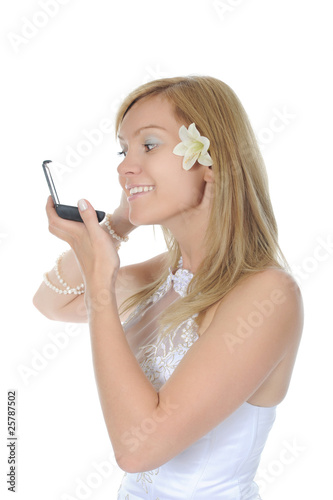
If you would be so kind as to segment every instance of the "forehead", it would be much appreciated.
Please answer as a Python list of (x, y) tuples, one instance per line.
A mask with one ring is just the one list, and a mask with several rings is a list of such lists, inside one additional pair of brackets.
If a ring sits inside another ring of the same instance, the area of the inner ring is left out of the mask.
[(173, 104), (166, 98), (159, 95), (157, 96), (142, 98), (132, 106), (125, 116), (119, 128), (119, 135), (124, 137), (132, 134), (138, 129), (152, 124), (160, 126), (169, 130), (179, 126), (180, 122), (176, 117)]

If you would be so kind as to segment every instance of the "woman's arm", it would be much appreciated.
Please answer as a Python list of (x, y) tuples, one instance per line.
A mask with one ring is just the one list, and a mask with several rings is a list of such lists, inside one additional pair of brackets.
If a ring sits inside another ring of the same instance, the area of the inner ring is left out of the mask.
[[(110, 303), (96, 311), (92, 305), (103, 284), (90, 282), (89, 293), (86, 297), (89, 314), (89, 322), (94, 368), (103, 414), (118, 465), (127, 472), (140, 472), (156, 469), (183, 451), (227, 418), (255, 393), (291, 351), (297, 350), (303, 323), (303, 308), (300, 293), (293, 280), (277, 270), (267, 270), (248, 278), (222, 301), (207, 331), (196, 341), (159, 392), (155, 391), (130, 349), (118, 318), (116, 307), (111, 295)], [(255, 304), (266, 304), (270, 302), (271, 313), (246, 335), (239, 331), (238, 318), (251, 318), (257, 311)]]

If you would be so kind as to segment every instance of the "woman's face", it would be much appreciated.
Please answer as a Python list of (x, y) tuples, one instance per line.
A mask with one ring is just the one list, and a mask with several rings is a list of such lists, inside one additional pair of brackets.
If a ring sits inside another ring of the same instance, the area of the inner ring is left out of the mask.
[[(129, 219), (135, 225), (141, 225), (160, 224), (169, 227), (184, 221), (184, 215), (189, 216), (201, 202), (205, 186), (204, 176), (208, 168), (197, 163), (188, 171), (184, 170), (182, 166), (183, 157), (173, 154), (174, 147), (180, 142), (179, 129), (184, 123), (175, 117), (172, 103), (161, 96), (155, 96), (142, 99), (135, 103), (125, 116), (119, 130), (119, 139), (124, 158), (118, 167), (119, 179), (120, 184), (127, 194), (129, 206)], [(131, 186), (153, 186), (153, 189), (136, 195), (130, 195)]]

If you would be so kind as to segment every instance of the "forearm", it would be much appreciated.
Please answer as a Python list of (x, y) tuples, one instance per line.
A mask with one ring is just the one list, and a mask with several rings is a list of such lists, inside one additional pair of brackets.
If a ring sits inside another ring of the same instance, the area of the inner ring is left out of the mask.
[[(33, 303), (37, 309), (50, 318), (54, 320), (56, 311), (61, 309), (80, 296), (81, 295), (69, 294), (63, 294), (57, 293), (46, 285), (44, 281), (43, 281), (33, 297)], [(74, 254), (73, 250), (69, 249), (62, 257), (59, 267), (59, 272), (63, 278), (70, 287), (76, 287), (83, 283), (83, 278)], [(47, 272), (47, 277), (50, 283), (63, 290), (64, 288), (59, 282), (54, 267)]]
[[(139, 428), (144, 420), (153, 416), (158, 406), (158, 394), (151, 383), (145, 375), (130, 348), (119, 319), (116, 302), (113, 293), (109, 293), (110, 299), (109, 304), (105, 303), (106, 293), (102, 294), (102, 290), (99, 286), (97, 293), (89, 292), (88, 298), (86, 295), (86, 304), (88, 312), (94, 370), (102, 409), (106, 425), (118, 464), (128, 463), (128, 457), (132, 454), (130, 441), (125, 438), (129, 435), (135, 435), (135, 429)], [(104, 296), (103, 305), (98, 302), (97, 296)], [(133, 455), (133, 460), (137, 459)]]

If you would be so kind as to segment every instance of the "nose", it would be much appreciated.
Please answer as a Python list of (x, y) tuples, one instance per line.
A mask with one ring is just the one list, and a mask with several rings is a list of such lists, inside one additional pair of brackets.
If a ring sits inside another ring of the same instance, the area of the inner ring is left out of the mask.
[(133, 156), (133, 155), (128, 152), (123, 160), (119, 165), (117, 168), (118, 173), (120, 177), (122, 177), (130, 175), (136, 175), (142, 171), (142, 169), (138, 162)]

